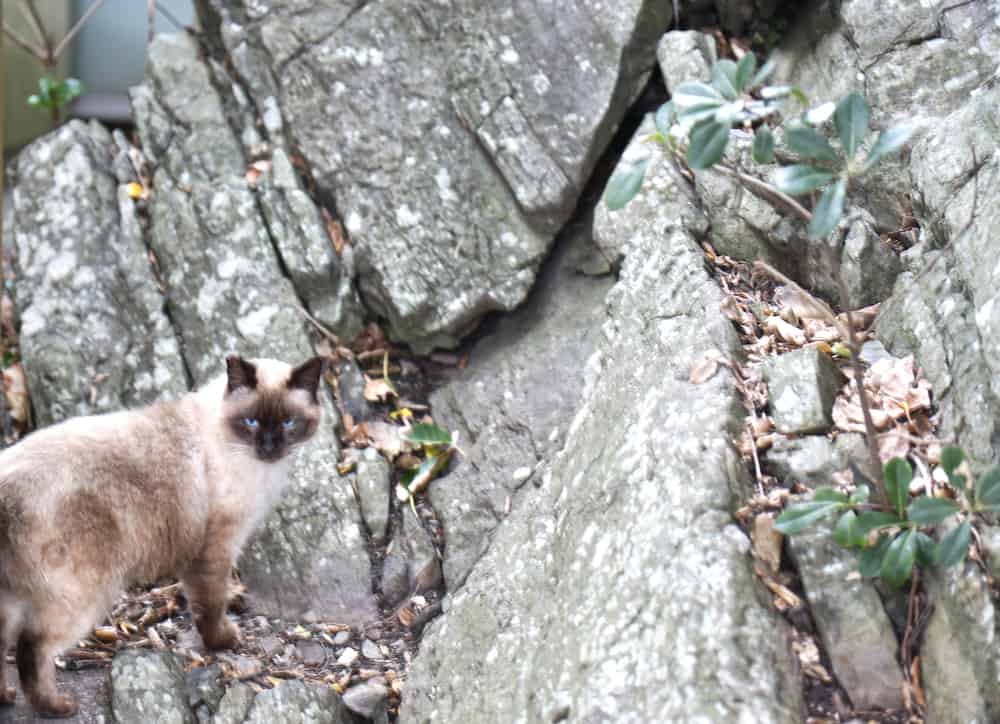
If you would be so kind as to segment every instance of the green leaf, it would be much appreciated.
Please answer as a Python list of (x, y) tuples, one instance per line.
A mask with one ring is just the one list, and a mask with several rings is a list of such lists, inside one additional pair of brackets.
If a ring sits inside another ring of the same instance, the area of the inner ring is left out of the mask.
[(867, 536), (871, 531), (881, 528), (901, 525), (903, 522), (900, 518), (890, 513), (879, 511), (868, 511), (859, 515), (857, 523), (857, 530), (859, 534)]
[(808, 227), (808, 235), (811, 240), (815, 240), (825, 237), (835, 229), (842, 216), (846, 192), (847, 178), (841, 177), (836, 183), (825, 190), (813, 210), (813, 217)]
[(788, 128), (785, 136), (787, 144), (791, 150), (808, 158), (829, 161), (837, 161), (839, 157), (829, 142), (820, 132), (808, 126), (801, 125)]
[(835, 176), (829, 172), (811, 166), (798, 164), (796, 165), (784, 166), (777, 170), (774, 177), (775, 185), (779, 190), (787, 194), (794, 195), (804, 194), (826, 185), (834, 180)]
[(961, 448), (953, 446), (949, 446), (941, 449), (939, 460), (941, 466), (947, 474), (953, 473), (961, 464), (964, 460), (964, 453)]
[(750, 87), (756, 87), (763, 83), (774, 71), (777, 67), (775, 61), (769, 59), (756, 73), (750, 82)]
[(916, 531), (916, 561), (917, 565), (923, 568), (931, 567), (935, 564), (937, 545), (931, 537), (922, 531)]
[(699, 123), (691, 130), (687, 154), (687, 162), (690, 168), (697, 170), (703, 170), (711, 167), (722, 158), (729, 139), (730, 130), (728, 125), (720, 124), (710, 119)]
[(737, 66), (733, 61), (727, 59), (723, 59), (716, 62), (712, 69), (712, 86), (718, 90), (724, 97), (730, 100), (735, 100), (738, 95), (738, 89), (736, 84)]
[(792, 87), (785, 85), (781, 86), (766, 86), (760, 90), (760, 97), (765, 100), (773, 100), (786, 97), (795, 93)]
[(810, 527), (821, 519), (830, 515), (835, 512), (844, 508), (844, 504), (830, 501), (809, 501), (793, 504), (786, 508), (776, 520), (774, 528), (784, 535), (795, 535)]
[(866, 539), (865, 535), (860, 535), (857, 530), (857, 514), (853, 511), (847, 511), (839, 519), (834, 530), (834, 537), (836, 542), (844, 548), (859, 546), (863, 546)]
[(847, 503), (849, 499), (847, 495), (833, 488), (827, 487), (816, 488), (811, 501), (817, 502), (822, 501), (828, 502)]
[(773, 134), (767, 125), (761, 125), (756, 129), (752, 151), (752, 156), (754, 161), (759, 164), (767, 164), (773, 162), (774, 158), (774, 148), (775, 144)]
[(655, 114), (654, 119), (655, 126), (658, 132), (665, 138), (669, 137), (671, 128), (676, 117), (675, 107), (673, 101), (668, 101), (662, 104)]
[(976, 487), (975, 496), (978, 506), (984, 508), (992, 510), (1000, 509), (1000, 467), (994, 466), (985, 471), (978, 479), (976, 483)]
[(713, 105), (717, 107), (724, 103), (724, 99), (720, 93), (709, 85), (698, 82), (686, 82), (679, 85), (675, 90), (671, 98), (679, 114), (684, 114), (687, 109), (695, 107)]
[(809, 105), (809, 100), (807, 95), (803, 92), (801, 88), (797, 87), (793, 87), (790, 89), (790, 93), (803, 108), (807, 108)]
[(864, 483), (857, 483), (855, 490), (850, 497), (850, 502), (854, 504), (863, 503), (869, 499), (870, 495), (870, 486)]
[(879, 575), (883, 559), (892, 541), (889, 536), (881, 536), (874, 546), (863, 549), (858, 558), (858, 568), (861, 575), (866, 578), (873, 578)]
[(851, 93), (839, 102), (834, 113), (834, 124), (837, 130), (843, 148), (849, 160), (853, 157), (857, 149), (861, 144), (869, 130), (869, 109), (864, 97), (857, 93)]
[(960, 506), (949, 499), (924, 496), (920, 496), (910, 504), (907, 510), (907, 516), (910, 521), (919, 525), (926, 525), (931, 526), (936, 525), (960, 510)]
[(971, 538), (971, 528), (968, 521), (963, 521), (961, 524), (945, 535), (937, 545), (935, 559), (937, 565), (947, 568), (958, 564), (963, 561), (968, 551)]
[(604, 200), (609, 210), (615, 211), (623, 208), (633, 199), (640, 189), (648, 166), (651, 159), (648, 157), (633, 163), (620, 163), (608, 183), (604, 196)]
[(422, 445), (433, 445), (450, 446), (452, 443), (452, 436), (448, 431), (434, 424), (422, 423), (417, 423), (412, 426), (406, 438), (411, 442)]
[(53, 78), (49, 76), (43, 76), (38, 80), (39, 92), (42, 98), (47, 99), (51, 98), (52, 93), (55, 82)]
[(40, 96), (36, 94), (33, 94), (28, 97), (27, 102), (29, 106), (35, 107), (39, 107), (43, 105), (42, 100)]
[(909, 496), (909, 485), (912, 480), (912, 471), (908, 462), (904, 458), (896, 457), (888, 461), (884, 467), (884, 476), (886, 488), (889, 498), (889, 502), (896, 510), (902, 518)]
[(915, 529), (911, 528), (902, 533), (893, 540), (883, 557), (880, 572), (881, 579), (894, 588), (899, 588), (910, 578), (915, 560), (916, 548)]
[(738, 93), (742, 93), (750, 86), (750, 82), (756, 69), (757, 62), (756, 55), (752, 52), (748, 52), (744, 56), (738, 63), (734, 79), (734, 84)]
[(880, 133), (879, 137), (869, 153), (864, 166), (864, 171), (868, 171), (885, 155), (898, 151), (910, 138), (914, 130), (913, 126), (905, 125), (897, 125)]

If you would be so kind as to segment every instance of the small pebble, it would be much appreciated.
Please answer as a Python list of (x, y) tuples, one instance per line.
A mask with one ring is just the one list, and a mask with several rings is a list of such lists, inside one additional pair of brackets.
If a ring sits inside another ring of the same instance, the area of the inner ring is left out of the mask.
[(519, 468), (515, 470), (512, 476), (514, 481), (519, 483), (524, 481), (528, 479), (531, 475), (532, 471), (530, 467), (525, 466)]
[(333, 640), (334, 644), (338, 646), (345, 645), (350, 641), (351, 637), (351, 632), (346, 630), (335, 633)]
[(375, 659), (382, 658), (382, 654), (378, 646), (372, 640), (365, 638), (362, 644), (362, 654), (369, 659)]
[(337, 663), (344, 666), (350, 666), (358, 659), (359, 655), (358, 651), (356, 649), (348, 647), (340, 655), (337, 660)]

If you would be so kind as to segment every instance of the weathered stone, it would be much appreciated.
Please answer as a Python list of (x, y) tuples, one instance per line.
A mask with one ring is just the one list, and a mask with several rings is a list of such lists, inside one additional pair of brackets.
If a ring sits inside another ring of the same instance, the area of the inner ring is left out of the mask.
[(327, 649), (317, 641), (308, 640), (304, 641), (297, 641), (295, 644), (297, 657), (307, 666), (319, 666), (325, 663), (328, 657)]
[(687, 382), (691, 365), (712, 349), (734, 355), (739, 344), (731, 324), (718, 312), (722, 293), (704, 271), (702, 250), (683, 227), (681, 193), (648, 196), (681, 187), (667, 164), (653, 164), (653, 184), (636, 199), (649, 215), (629, 223), (630, 237), (616, 242), (627, 252), (619, 280), (609, 295), (601, 346), (588, 360), (582, 407), (568, 429), (565, 445), (536, 490), (528, 488), (515, 500), (512, 513), (495, 532), (488, 551), (451, 599), (445, 616), (429, 624), (413, 666), (400, 715), (401, 724), (420, 722), (658, 721), (801, 721), (800, 690), (783, 623), (758, 600), (747, 555), (750, 543), (730, 517), (734, 494), (750, 485), (733, 443), (744, 423), (733, 376), (722, 372), (699, 386)]
[[(222, 372), (224, 355), (236, 349), (249, 356), (274, 357), (295, 363), (313, 354), (292, 284), (281, 274), (280, 263), (260, 217), (257, 202), (246, 183), (242, 148), (229, 124), (219, 96), (195, 43), (189, 36), (158, 36), (150, 47), (146, 83), (132, 91), (137, 123), (146, 151), (157, 163), (152, 209), (152, 244), (166, 283), (170, 313), (181, 333), (183, 356), (197, 383)], [(324, 421), (315, 437), (297, 457), (292, 475), (295, 483), (244, 552), (239, 566), (261, 612), (297, 618), (307, 612), (355, 624), (377, 617), (377, 608), (370, 590), (369, 562), (353, 492), (336, 470), (338, 446), (335, 410), (324, 394)], [(160, 133), (172, 127), (183, 128), (183, 132)]]
[(708, 82), (711, 77), (711, 68), (717, 59), (715, 41), (712, 36), (702, 32), (673, 30), (664, 34), (657, 45), (657, 59), (667, 90), (671, 93), (682, 83), (690, 81)]
[(135, 210), (135, 203), (112, 175), (112, 138), (102, 126), (73, 121), (22, 150), (13, 168), (11, 213), (4, 228), (9, 242), (4, 248), (16, 250), (15, 294), (21, 316), (20, 345), (37, 424), (46, 425), (76, 415), (108, 411), (147, 403), (162, 395), (175, 395), (186, 391), (187, 384), (175, 335), (162, 309), (163, 303), (149, 262)]
[(321, 195), (335, 198), (355, 250), (360, 289), (366, 305), (388, 321), (392, 334), (424, 352), (435, 345), (451, 346), (490, 309), (511, 310), (525, 299), (554, 233), (570, 215), (591, 169), (653, 66), (655, 42), (671, 21), (670, 4), (641, 0), (609, 5), (597, 14), (582, 5), (534, 6), (516, 11), (482, 0), (454, 5), (427, 5), (422, 3), (316, 6), (290, 2), (249, 3), (207, 0), (201, 4), (204, 25), (220, 37), (251, 94), (271, 118), (272, 136), (288, 133), (310, 167)]
[(252, 705), (255, 695), (251, 687), (241, 682), (234, 682), (226, 690), (224, 695), (219, 703), (218, 708), (213, 719), (213, 724), (243, 724)]
[(299, 680), (293, 680), (257, 695), (245, 720), (246, 724), (359, 724), (358, 720), (347, 708), (340, 697), (328, 686), (305, 683)]
[(196, 710), (200, 706), (204, 705), (213, 712), (218, 708), (219, 703), (225, 692), (225, 686), (221, 679), (221, 667), (216, 663), (206, 667), (201, 667), (193, 669), (186, 674), (185, 681), (187, 696), (187, 703), (192, 710)]
[(410, 507), (403, 504), (399, 524), (393, 532), (392, 541), (383, 563), (382, 585), (385, 604), (393, 608), (409, 594), (425, 592), (437, 588), (442, 581), (441, 562), (430, 536)]
[(350, 687), (344, 692), (343, 697), (344, 704), (352, 711), (369, 719), (377, 720), (380, 716), (384, 716), (387, 705), (388, 695), (388, 690), (384, 680), (379, 677)]
[(118, 724), (146, 724), (153, 721), (165, 724), (195, 724), (195, 717), (187, 703), (183, 659), (171, 653), (151, 651), (126, 651), (114, 657), (111, 673), (112, 689), (112, 708)]
[(815, 348), (807, 347), (771, 358), (764, 365), (765, 377), (768, 385), (770, 405), (776, 428), (783, 433), (805, 434), (825, 431), (831, 426), (833, 401), (843, 382), (843, 375), (827, 355)]
[(808, 435), (796, 438), (776, 436), (772, 446), (766, 453), (770, 471), (785, 482), (800, 482), (812, 487), (831, 484), (832, 475), (847, 468), (850, 460), (860, 461), (866, 453), (865, 441), (862, 435), (849, 433), (839, 435), (834, 442), (824, 436)]
[(520, 310), (500, 321), (495, 330), (472, 348), (468, 366), (430, 396), (435, 419), (451, 430), (458, 430), (465, 455), (456, 457), (447, 475), (431, 483), (427, 493), (444, 529), (446, 544), (443, 566), (444, 578), (449, 591), (457, 588), (489, 544), (491, 534), (527, 478), (514, 474), (523, 469), (533, 471), (541, 459), (550, 459), (564, 441), (566, 428), (579, 405), (584, 376), (581, 361), (589, 356), (597, 344), (598, 325), (604, 314), (604, 298), (613, 280), (606, 278), (587, 278), (574, 272), (575, 251), (591, 247), (589, 219), (583, 219), (558, 241), (552, 257), (540, 274), (538, 288)]
[(380, 544), (385, 542), (390, 513), (391, 493), (391, 469), (389, 464), (376, 449), (368, 447), (362, 452), (356, 467), (355, 484), (362, 516), (374, 543)]
[(812, 614), (833, 667), (833, 672), (846, 691), (855, 709), (864, 710), (875, 708), (898, 709), (903, 706), (902, 692), (904, 680), (896, 658), (898, 645), (893, 628), (875, 588), (863, 579), (848, 576), (858, 568), (855, 554), (837, 545), (826, 527), (822, 526), (788, 538), (788, 545), (804, 585)]

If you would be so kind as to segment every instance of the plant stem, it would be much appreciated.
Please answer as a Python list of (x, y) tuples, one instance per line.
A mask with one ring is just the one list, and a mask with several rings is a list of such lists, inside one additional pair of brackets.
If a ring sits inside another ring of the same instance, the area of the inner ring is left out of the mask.
[(57, 60), (61, 54), (87, 21), (100, 7), (105, 0), (94, 0), (87, 10), (78, 20), (56, 47), (53, 53), (53, 60)]
[(2, 24), (2, 28), (5, 34), (17, 45), (44, 64), (45, 60), (45, 50), (39, 46), (33, 44), (20, 36), (14, 31), (13, 27), (4, 20)]
[(806, 209), (793, 198), (767, 183), (755, 177), (745, 173), (737, 169), (720, 163), (713, 168), (740, 181), (751, 193), (774, 206), (783, 208), (787, 211), (808, 223), (812, 221), (812, 213)]

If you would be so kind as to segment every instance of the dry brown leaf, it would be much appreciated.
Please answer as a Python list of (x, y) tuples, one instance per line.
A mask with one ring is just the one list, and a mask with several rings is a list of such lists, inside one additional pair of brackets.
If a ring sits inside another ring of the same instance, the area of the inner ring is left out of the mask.
[(28, 422), (30, 411), (30, 406), (26, 381), (22, 364), (19, 362), (3, 370), (4, 385), (10, 418), (22, 426)]
[(385, 402), (391, 397), (398, 396), (391, 383), (384, 379), (374, 379), (365, 375), (365, 385), (363, 395), (366, 400), (370, 402)]
[(780, 567), (783, 538), (781, 534), (774, 529), (774, 516), (770, 513), (761, 513), (754, 518), (752, 533), (751, 537), (755, 556), (767, 565), (772, 573), (777, 573)]
[(777, 304), (784, 309), (791, 310), (799, 320), (826, 319), (826, 316), (808, 296), (801, 291), (789, 286), (782, 286), (775, 289), (774, 299)]
[(699, 385), (709, 380), (715, 375), (719, 368), (719, 364), (718, 359), (706, 357), (693, 364), (689, 372), (689, 383)]
[(411, 451), (413, 447), (412, 443), (405, 439), (405, 433), (406, 429), (400, 426), (378, 421), (371, 421), (363, 424), (366, 429), (367, 434), (372, 446), (381, 452), (391, 461), (401, 453), (405, 451)]
[[(855, 330), (862, 331), (868, 329), (874, 322), (879, 312), (880, 304), (876, 303), (867, 307), (851, 311), (851, 316)], [(846, 327), (847, 323), (847, 315), (842, 313), (837, 316), (838, 321)]]
[(900, 457), (904, 458), (908, 456), (912, 445), (906, 436), (893, 434), (878, 437), (878, 447), (880, 460), (883, 464), (895, 457)]
[(328, 235), (332, 245), (338, 257), (342, 255), (342, 253), (348, 242), (344, 229), (340, 222), (336, 220), (328, 210), (323, 207), (322, 211)]
[(805, 345), (807, 341), (805, 333), (799, 328), (776, 316), (770, 316), (763, 323), (764, 328), (767, 332), (776, 336), (784, 342), (800, 347)]
[(737, 322), (742, 321), (744, 316), (739, 304), (735, 297), (731, 295), (727, 295), (720, 304), (720, 309), (723, 313), (730, 321)]

